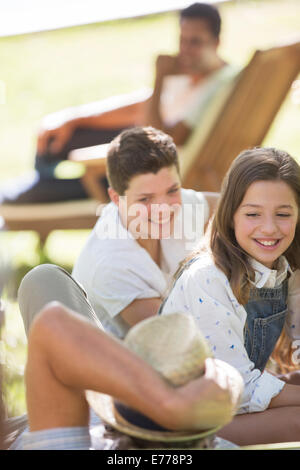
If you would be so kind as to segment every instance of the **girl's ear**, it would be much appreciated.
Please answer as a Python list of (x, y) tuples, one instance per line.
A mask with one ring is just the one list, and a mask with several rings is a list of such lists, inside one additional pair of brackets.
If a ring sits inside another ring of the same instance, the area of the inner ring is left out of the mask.
[(118, 193), (111, 187), (108, 188), (108, 193), (110, 198), (113, 203), (115, 203), (118, 207), (119, 201), (119, 197), (120, 197)]

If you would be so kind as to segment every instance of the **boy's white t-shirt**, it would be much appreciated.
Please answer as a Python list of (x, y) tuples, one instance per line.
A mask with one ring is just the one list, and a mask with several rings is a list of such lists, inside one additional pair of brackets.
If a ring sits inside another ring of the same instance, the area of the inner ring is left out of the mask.
[[(142, 248), (121, 223), (117, 206), (113, 203), (108, 204), (103, 211), (78, 259), (75, 264), (73, 272), (74, 278), (82, 285), (86, 292), (89, 300), (105, 330), (120, 338), (125, 336), (129, 328), (119, 314), (123, 310), (136, 299), (157, 298), (164, 298), (171, 284), (175, 273), (180, 263), (191, 251), (195, 249), (203, 233), (203, 227), (209, 216), (209, 208), (206, 200), (202, 193), (191, 190), (181, 189), (183, 213), (177, 218), (178, 223), (176, 237), (161, 240), (161, 268), (157, 265), (146, 250)], [(181, 227), (180, 218), (184, 221)]]

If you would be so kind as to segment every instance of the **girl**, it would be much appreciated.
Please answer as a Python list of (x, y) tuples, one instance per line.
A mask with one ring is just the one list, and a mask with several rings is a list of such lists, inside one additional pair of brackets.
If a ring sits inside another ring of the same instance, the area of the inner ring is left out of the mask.
[[(160, 309), (160, 313), (167, 314), (176, 311), (183, 311), (195, 317), (197, 324), (206, 337), (215, 356), (233, 365), (241, 374), (244, 380), (244, 391), (238, 413), (232, 423), (222, 429), (219, 435), (241, 445), (290, 441), (300, 441), (300, 386), (287, 383), (265, 369), (273, 350), (282, 363), (290, 364), (293, 350), (285, 351), (282, 346), (300, 337), (300, 233), (299, 218), (300, 196), (300, 167), (287, 153), (271, 148), (255, 148), (241, 153), (233, 163), (224, 180), (219, 203), (210, 231), (210, 241), (207, 248), (198, 251), (186, 264), (179, 274), (171, 293)], [(298, 357), (295, 350), (292, 357)]]

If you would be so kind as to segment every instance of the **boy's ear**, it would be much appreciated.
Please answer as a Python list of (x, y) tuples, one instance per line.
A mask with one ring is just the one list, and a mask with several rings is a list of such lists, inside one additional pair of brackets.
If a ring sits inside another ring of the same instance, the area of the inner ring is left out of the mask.
[(120, 197), (118, 193), (111, 187), (108, 188), (108, 193), (111, 200), (113, 202), (118, 206), (119, 202), (119, 197)]

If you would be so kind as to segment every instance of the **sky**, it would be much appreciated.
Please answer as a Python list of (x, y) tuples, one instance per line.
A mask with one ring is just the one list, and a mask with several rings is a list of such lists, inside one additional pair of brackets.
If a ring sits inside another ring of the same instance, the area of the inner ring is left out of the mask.
[[(10, 0), (0, 0), (0, 37), (61, 28), (70, 26), (94, 23), (111, 20), (145, 15), (160, 12), (179, 9), (193, 3), (194, 0), (108, 0)], [(206, 0), (207, 3), (220, 3), (220, 0)]]

